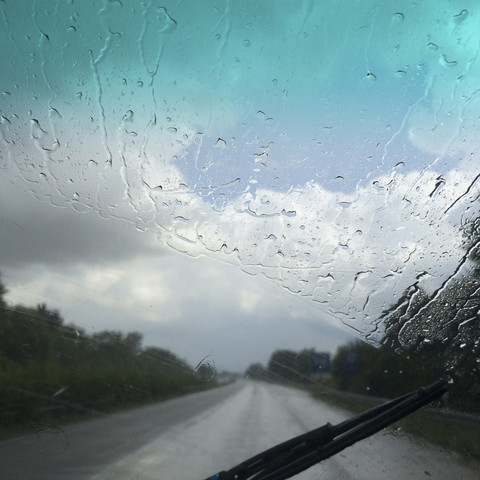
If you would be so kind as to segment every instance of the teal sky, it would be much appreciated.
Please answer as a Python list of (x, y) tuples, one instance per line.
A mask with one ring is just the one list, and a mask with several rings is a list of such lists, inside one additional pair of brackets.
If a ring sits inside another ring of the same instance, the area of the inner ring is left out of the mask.
[[(254, 274), (264, 288), (285, 287), (278, 291), (307, 306), (301, 318), (316, 318), (321, 326), (345, 324), (366, 335), (376, 331), (379, 315), (420, 276), (424, 289), (433, 291), (455, 274), (464, 257), (462, 226), (478, 216), (478, 145), (480, 15), (475, 2), (424, 1), (399, 7), (399, 2), (229, 1), (170, 2), (102, 1), (80, 2), (24, 1), (0, 5), (2, 53), (0, 149), (5, 202), (2, 211), (9, 248), (0, 265), (17, 283), (10, 295), (20, 302), (31, 264), (44, 265), (44, 284), (62, 283), (79, 265), (83, 265), (77, 281), (80, 292), (96, 272), (95, 255), (68, 251), (63, 266), (45, 256), (31, 259), (32, 246), (22, 249), (10, 222), (37, 232), (28, 214), (26, 195), (52, 207), (41, 214), (56, 219), (59, 206), (63, 223), (53, 224), (48, 234), (39, 228), (43, 246), (50, 244), (49, 235), (74, 244), (65, 233), (88, 218), (133, 229), (138, 237), (117, 233), (119, 245), (126, 235), (131, 263), (121, 268), (149, 279), (148, 261), (134, 266), (133, 259), (164, 256), (172, 249), (187, 255), (170, 257), (181, 263), (201, 256), (192, 266), (200, 278), (213, 265)], [(93, 220), (84, 241), (102, 244)], [(137, 298), (152, 298), (158, 290), (153, 280)], [(121, 288), (135, 290), (125, 277)], [(46, 292), (37, 281), (35, 296)], [(64, 271), (56, 281), (52, 272)], [(181, 295), (182, 285), (171, 290)]]

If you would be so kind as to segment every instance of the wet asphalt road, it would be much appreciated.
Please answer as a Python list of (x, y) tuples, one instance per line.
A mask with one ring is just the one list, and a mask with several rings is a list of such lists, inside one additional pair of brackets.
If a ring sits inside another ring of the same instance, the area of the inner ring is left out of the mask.
[(174, 426), (183, 423), (209, 409), (237, 391), (241, 387), (237, 384), (198, 393), (135, 409), (120, 412), (100, 418), (63, 426), (47, 425), (39, 425), (32, 433), (0, 442), (0, 480), (41, 480), (45, 479), (72, 480), (83, 480), (92, 476), (106, 466), (148, 443)]
[[(275, 444), (328, 422), (337, 423), (348, 417), (349, 413), (313, 399), (305, 392), (274, 385), (242, 381), (232, 385), (116, 414), (103, 418), (12, 439), (0, 443), (0, 479), (22, 479), (127, 480), (134, 479), (153, 480), (182, 479), (203, 480), (219, 470), (226, 469)], [(406, 479), (480, 479), (478, 464), (393, 430), (384, 430), (295, 477), (297, 479), (347, 480)]]

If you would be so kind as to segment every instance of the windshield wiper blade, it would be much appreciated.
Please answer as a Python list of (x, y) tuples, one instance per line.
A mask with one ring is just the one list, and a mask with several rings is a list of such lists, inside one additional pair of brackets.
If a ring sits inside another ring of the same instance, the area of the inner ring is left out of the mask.
[(446, 379), (439, 379), (434, 383), (386, 402), (351, 418), (336, 425), (327, 424), (288, 440), (252, 457), (227, 471), (220, 472), (205, 480), (280, 480), (289, 478), (301, 472), (365, 438), (370, 436), (438, 398), (448, 391), (448, 383)]

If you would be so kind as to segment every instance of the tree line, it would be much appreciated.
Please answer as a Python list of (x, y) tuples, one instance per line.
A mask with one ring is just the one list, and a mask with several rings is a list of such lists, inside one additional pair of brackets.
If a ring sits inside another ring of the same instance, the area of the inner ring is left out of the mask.
[[(3, 427), (26, 423), (53, 415), (58, 416), (89, 412), (108, 411), (120, 406), (170, 397), (206, 387), (201, 375), (197, 375), (193, 368), (172, 352), (158, 347), (142, 347), (142, 335), (137, 332), (124, 333), (120, 331), (109, 330), (88, 334), (78, 326), (66, 323), (58, 311), (49, 308), (44, 304), (31, 307), (20, 305), (9, 307), (5, 300), (6, 289), (0, 278), (0, 420)], [(208, 382), (209, 387), (216, 382)]]
[(314, 379), (325, 378), (330, 374), (331, 367), (330, 363), (330, 354), (325, 352), (317, 352), (314, 348), (304, 349), (298, 352), (287, 349), (282, 349), (274, 351), (271, 355), (266, 367), (259, 363), (255, 363), (249, 366), (246, 372), (246, 376), (251, 379), (268, 381), (280, 383), (302, 384), (309, 383)]
[[(304, 385), (322, 383), (327, 387), (360, 394), (384, 398), (392, 398), (432, 382), (446, 374), (445, 367), (439, 360), (439, 353), (435, 345), (411, 356), (398, 355), (387, 346), (373, 346), (361, 340), (354, 340), (338, 348), (330, 363), (330, 369), (319, 375), (312, 369), (311, 356), (315, 354), (314, 349), (304, 349), (298, 352), (291, 350), (277, 350), (272, 353), (266, 367), (260, 363), (251, 364), (246, 371), (246, 376), (251, 379), (293, 385)], [(477, 411), (480, 403), (480, 376), (478, 368), (466, 375), (451, 372), (453, 384), (448, 399), (449, 406), (458, 410)]]

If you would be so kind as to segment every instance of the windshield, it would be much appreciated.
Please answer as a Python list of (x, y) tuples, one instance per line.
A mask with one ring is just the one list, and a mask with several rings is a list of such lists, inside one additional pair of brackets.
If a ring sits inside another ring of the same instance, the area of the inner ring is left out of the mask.
[[(410, 449), (419, 450), (421, 458), (409, 463), (408, 475), (431, 474), (470, 478), (467, 463), (478, 461), (480, 381), (479, 264), (479, 49), (480, 13), (476, 3), (369, 1), (170, 1), (96, 0), (88, 1), (0, 1), (1, 42), (0, 103), (0, 368), (2, 438), (0, 456), (12, 458), (4, 475), (82, 478), (204, 478), (281, 441), (322, 424), (343, 420), (345, 413), (409, 391), (446, 374), (452, 379), (449, 397), (436, 407), (437, 420), (415, 431), (402, 425), (362, 451), (316, 468), (316, 476), (350, 471), (359, 456), (369, 458), (354, 474), (366, 476), (403, 475)], [(84, 433), (92, 448), (75, 443)], [(168, 408), (189, 410), (177, 418)], [(91, 440), (105, 435), (103, 446)], [(449, 468), (440, 457), (448, 451)], [(143, 426), (138, 417), (152, 419)]]

